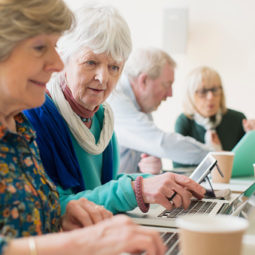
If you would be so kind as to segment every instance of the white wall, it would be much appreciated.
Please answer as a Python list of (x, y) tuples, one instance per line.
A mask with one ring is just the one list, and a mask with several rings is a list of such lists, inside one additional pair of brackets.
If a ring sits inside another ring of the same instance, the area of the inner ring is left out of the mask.
[[(174, 85), (174, 97), (169, 99), (163, 103), (154, 115), (157, 125), (164, 130), (173, 130), (174, 123), (177, 116), (181, 111), (181, 99), (184, 76), (194, 67), (205, 64), (214, 67), (221, 74), (227, 97), (227, 106), (242, 111), (250, 118), (255, 118), (255, 103), (253, 99), (255, 95), (255, 73), (253, 70), (255, 66), (255, 0), (188, 0), (189, 9), (188, 46), (185, 54), (179, 55), (172, 54), (178, 65), (176, 72), (176, 81)], [(158, 47), (162, 47), (162, 28), (163, 22), (162, 17), (163, 9), (172, 4), (174, 0), (102, 0), (111, 3), (117, 7), (126, 19), (131, 29), (133, 42), (135, 47), (145, 46), (149, 45)], [(77, 8), (86, 0), (65, 0), (73, 10)]]

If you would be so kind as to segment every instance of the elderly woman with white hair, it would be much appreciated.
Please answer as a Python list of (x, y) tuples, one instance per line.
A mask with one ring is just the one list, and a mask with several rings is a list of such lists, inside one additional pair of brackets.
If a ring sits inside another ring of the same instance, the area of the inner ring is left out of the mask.
[[(74, 18), (72, 13), (62, 0), (0, 0), (0, 138), (0, 254), (7, 255), (54, 255), (58, 254), (65, 255), (75, 254), (80, 255), (88, 254), (93, 255), (116, 255), (126, 252), (146, 251), (146, 254), (155, 255), (164, 254), (164, 247), (157, 233), (136, 225), (126, 216), (118, 216), (108, 219), (112, 214), (101, 207), (83, 198), (72, 202), (67, 206), (66, 213), (61, 217), (58, 193), (55, 186), (44, 171), (35, 139), (35, 133), (30, 124), (21, 111), (25, 109), (41, 106), (45, 100), (46, 84), (49, 80), (53, 72), (58, 72), (62, 70), (63, 64), (55, 48), (57, 41), (63, 32), (71, 28)], [(93, 226), (88, 226), (99, 221), (103, 221)], [(121, 233), (118, 226), (122, 226)], [(68, 232), (62, 231), (73, 230)]]
[[(80, 9), (77, 15), (77, 27), (70, 33), (61, 38), (58, 48), (65, 64), (64, 70), (53, 78), (48, 85), (48, 94), (45, 104), (40, 108), (25, 112), (37, 132), (37, 140), (45, 169), (56, 184), (60, 195), (61, 206), (63, 213), (69, 200), (74, 200), (84, 197), (104, 207), (114, 213), (123, 212), (133, 209), (138, 206), (145, 212), (149, 210), (149, 203), (158, 203), (169, 209), (182, 206), (188, 207), (192, 194), (199, 198), (203, 197), (205, 190), (198, 184), (186, 177), (169, 173), (153, 177), (143, 179), (142, 175), (118, 175), (118, 150), (117, 143), (113, 129), (113, 117), (111, 109), (105, 101), (115, 87), (131, 50), (131, 38), (129, 28), (126, 22), (114, 7), (108, 5), (91, 3)], [(167, 199), (176, 193), (172, 202)]]
[[(247, 120), (244, 114), (238, 111), (226, 108), (226, 102), (224, 90), (220, 75), (216, 70), (206, 66), (202, 66), (194, 69), (187, 77), (183, 101), (183, 107), (184, 111), (177, 119), (175, 126), (175, 131), (185, 136), (190, 136), (196, 139), (200, 142), (210, 145), (216, 150), (224, 150), (228, 151), (233, 149), (233, 148), (243, 136), (246, 131), (253, 129), (254, 124), (254, 120)], [(174, 167), (183, 167), (184, 165), (175, 162)]]

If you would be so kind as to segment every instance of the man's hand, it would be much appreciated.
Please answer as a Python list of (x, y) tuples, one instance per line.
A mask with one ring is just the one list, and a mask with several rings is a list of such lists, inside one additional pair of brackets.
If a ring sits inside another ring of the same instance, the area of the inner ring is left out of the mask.
[(142, 154), (141, 155), (141, 159), (139, 163), (138, 164), (139, 168), (142, 173), (159, 174), (162, 168), (162, 164), (161, 159), (144, 153)]

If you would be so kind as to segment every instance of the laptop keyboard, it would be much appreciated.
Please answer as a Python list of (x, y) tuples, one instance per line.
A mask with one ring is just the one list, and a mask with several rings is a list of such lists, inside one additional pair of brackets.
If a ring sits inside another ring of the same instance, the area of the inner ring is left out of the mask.
[(201, 213), (202, 214), (207, 214), (211, 212), (216, 205), (217, 204), (216, 202), (202, 201), (191, 201), (191, 203), (188, 209), (178, 208), (177, 208), (170, 210), (165, 210), (157, 216), (159, 217), (174, 218), (175, 218), (180, 215), (191, 214)]
[[(167, 248), (165, 255), (179, 255), (181, 254), (179, 248), (179, 240), (178, 233), (176, 232), (164, 232), (160, 233), (161, 238), (163, 242)], [(137, 255), (143, 255), (146, 253), (142, 252), (144, 253), (137, 253)]]
[[(184, 210), (183, 208), (177, 208), (170, 210), (165, 210), (157, 216), (160, 217), (171, 218), (175, 218), (180, 215), (189, 214), (194, 214), (198, 213), (203, 214), (209, 214), (217, 204), (216, 202), (206, 201), (201, 201), (193, 200), (190, 205), (188, 209)], [(165, 255), (180, 255), (181, 253), (179, 247), (179, 240), (178, 233), (176, 232), (161, 232), (160, 235), (163, 241), (167, 248), (167, 253), (166, 251)], [(144, 253), (139, 253), (142, 254), (146, 254)]]
[(178, 255), (179, 253), (179, 240), (178, 233), (167, 232), (165, 233), (161, 233), (161, 237), (163, 241), (167, 248), (167, 253), (166, 251), (165, 255)]

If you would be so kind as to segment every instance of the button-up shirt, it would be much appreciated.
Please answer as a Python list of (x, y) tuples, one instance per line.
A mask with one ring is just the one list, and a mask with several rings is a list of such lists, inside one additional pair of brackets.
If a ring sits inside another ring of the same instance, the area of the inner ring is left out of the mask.
[(40, 235), (46, 233), (57, 232), (60, 228), (60, 208), (58, 194), (55, 186), (49, 179), (43, 168), (35, 139), (35, 133), (32, 129), (29, 123), (21, 112), (15, 117), (17, 133), (10, 132), (4, 125), (0, 123), (0, 236), (0, 254), (6, 239), (11, 238), (22, 237), (32, 235)]
[(144, 153), (161, 158), (167, 158), (185, 164), (198, 164), (207, 154), (212, 149), (190, 137), (185, 137), (179, 134), (172, 132), (165, 132), (157, 127), (153, 121), (151, 114), (142, 112), (137, 102), (130, 83), (125, 75), (123, 75), (120, 80), (116, 88), (116, 91), (114, 91), (108, 101), (112, 108), (114, 113), (114, 117), (115, 121), (114, 126), (120, 147), (120, 172), (135, 172), (137, 171), (141, 153)]

